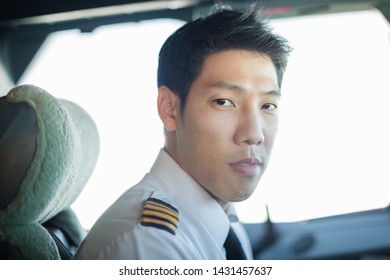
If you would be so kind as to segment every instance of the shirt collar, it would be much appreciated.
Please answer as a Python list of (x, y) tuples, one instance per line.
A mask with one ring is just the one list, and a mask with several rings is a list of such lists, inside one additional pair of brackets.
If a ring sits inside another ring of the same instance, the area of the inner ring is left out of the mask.
[(228, 234), (230, 222), (234, 222), (238, 221), (236, 212), (232, 203), (228, 203), (224, 210), (220, 205), (212, 196), (179, 166), (178, 164), (165, 150), (161, 149), (155, 162), (150, 171), (153, 175), (158, 177), (175, 195), (175, 199), (184, 203), (188, 208), (207, 227), (217, 243), (222, 247)]
[(224, 210), (230, 222), (230, 223), (234, 223), (239, 221), (238, 218), (234, 205), (232, 203), (228, 203), (225, 208)]

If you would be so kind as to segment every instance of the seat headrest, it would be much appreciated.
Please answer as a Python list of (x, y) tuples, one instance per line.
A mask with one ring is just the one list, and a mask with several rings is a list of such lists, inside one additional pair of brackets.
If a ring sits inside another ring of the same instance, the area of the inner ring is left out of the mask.
[(39, 87), (28, 85), (14, 87), (4, 98), (0, 98), (0, 225), (18, 225), (32, 223), (43, 223), (64, 209), (70, 206), (79, 195), (90, 177), (97, 161), (99, 150), (99, 138), (96, 125), (88, 113), (75, 103), (54, 97)]

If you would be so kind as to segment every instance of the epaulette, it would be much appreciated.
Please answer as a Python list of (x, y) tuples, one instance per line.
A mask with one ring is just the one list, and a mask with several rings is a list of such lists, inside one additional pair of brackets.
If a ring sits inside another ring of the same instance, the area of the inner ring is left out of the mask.
[(142, 212), (140, 223), (143, 226), (152, 227), (168, 231), (175, 236), (179, 221), (179, 212), (176, 208), (169, 204), (161, 200), (154, 198), (147, 199)]

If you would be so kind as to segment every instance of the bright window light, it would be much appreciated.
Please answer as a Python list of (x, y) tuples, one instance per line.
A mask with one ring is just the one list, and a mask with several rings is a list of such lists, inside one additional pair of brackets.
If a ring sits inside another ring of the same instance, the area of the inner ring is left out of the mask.
[[(285, 77), (282, 90), (283, 99), (280, 110), (281, 125), (270, 164), (254, 195), (245, 202), (237, 203), (237, 209), (243, 222), (257, 222), (265, 220), (265, 208), (268, 204), (272, 220), (276, 222), (296, 221), (388, 206), (390, 199), (390, 176), (388, 161), (390, 157), (390, 133), (388, 129), (390, 117), (387, 103), (390, 87), (388, 80), (388, 69), (390, 62), (389, 26), (382, 16), (374, 11), (360, 12), (277, 20), (272, 21), (275, 31), (286, 37), (294, 48)], [(107, 26), (85, 34), (74, 31), (59, 32), (51, 35), (48, 39), (21, 82), (35, 84), (57, 97), (74, 101), (86, 109), (97, 124), (101, 139), (101, 153), (95, 170), (83, 192), (73, 206), (84, 227), (90, 228), (107, 207), (125, 190), (139, 181), (152, 165), (159, 150), (163, 145), (163, 129), (157, 113), (156, 104), (157, 89), (156, 78), (158, 52), (165, 39), (184, 22), (173, 20), (154, 20), (142, 22)]]

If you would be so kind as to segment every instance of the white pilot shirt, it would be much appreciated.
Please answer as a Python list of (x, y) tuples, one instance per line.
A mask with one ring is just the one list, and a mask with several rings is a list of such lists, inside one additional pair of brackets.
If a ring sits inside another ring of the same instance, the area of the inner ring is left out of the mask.
[(218, 204), (216, 200), (187, 174), (165, 151), (161, 150), (150, 172), (136, 185), (125, 192), (97, 221), (91, 229), (76, 253), (73, 259), (139, 259), (150, 260), (165, 259), (178, 260), (182, 259), (197, 260), (205, 259), (218, 260), (226, 259), (223, 245), (227, 236), (231, 222), (241, 242), (248, 259), (253, 259), (248, 238), (237, 218), (233, 205), (229, 203), (225, 210)]

